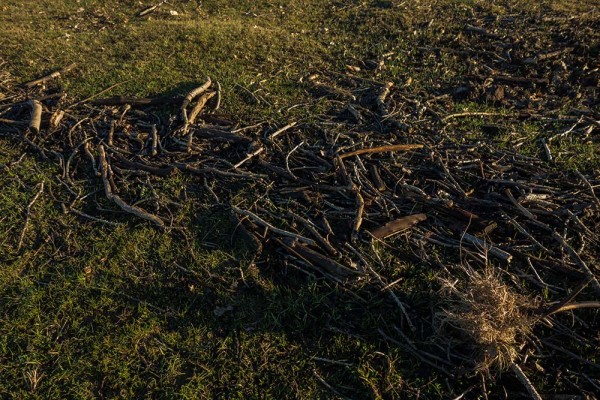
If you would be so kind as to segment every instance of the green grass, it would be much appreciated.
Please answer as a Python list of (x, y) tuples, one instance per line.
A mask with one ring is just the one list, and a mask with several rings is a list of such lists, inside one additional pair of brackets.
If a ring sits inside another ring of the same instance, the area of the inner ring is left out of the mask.
[[(416, 366), (410, 355), (383, 343), (375, 327), (399, 313), (384, 295), (374, 295), (365, 288), (362, 303), (333, 284), (307, 277), (279, 262), (251, 263), (251, 246), (235, 231), (227, 212), (204, 197), (198, 181), (182, 176), (154, 183), (162, 198), (181, 204), (173, 220), (187, 233), (164, 233), (120, 213), (98, 195), (98, 203), (114, 211), (111, 220), (124, 223), (115, 227), (63, 214), (57, 202), (67, 201), (53, 165), (28, 154), (11, 166), (26, 150), (10, 135), (0, 137), (0, 398), (129, 398), (236, 399), (259, 398), (332, 398), (332, 393), (315, 375), (352, 398), (437, 398), (448, 389), (442, 377)], [(17, 81), (26, 81), (76, 61), (79, 67), (63, 79), (65, 91), (76, 100), (91, 96), (117, 83), (121, 84), (106, 94), (153, 95), (182, 92), (211, 76), (224, 86), (224, 112), (243, 122), (269, 120), (273, 125), (301, 119), (310, 122), (322, 107), (299, 81), (310, 73), (322, 71), (343, 72), (346, 65), (389, 53), (385, 68), (373, 78), (411, 84), (405, 89), (413, 95), (450, 86), (465, 69), (457, 55), (443, 54), (441, 60), (421, 59), (414, 48), (426, 44), (434, 46), (450, 38), (474, 5), (485, 7), (482, 1), (432, 1), (414, 7), (412, 2), (386, 1), (170, 1), (145, 18), (135, 14), (151, 2), (86, 0), (36, 1), (3, 0), (0, 6), (0, 57)], [(394, 253), (381, 249), (392, 278), (405, 275), (404, 287), (419, 308), (419, 289), (431, 287), (434, 277), (420, 265), (400, 263)], [(565, 165), (590, 169), (598, 167), (593, 145), (564, 142), (568, 152), (578, 152), (578, 157), (565, 157)], [(25, 220), (24, 211), (42, 181), (46, 189), (33, 207), (22, 249), (15, 248)], [(458, 122), (455, 133), (480, 137), (481, 119)], [(546, 134), (538, 126), (518, 127), (531, 139), (523, 151), (536, 154), (535, 139)], [(248, 100), (240, 86), (257, 92), (264, 100), (257, 104)], [(480, 111), (472, 104), (460, 104), (455, 111)], [(529, 10), (541, 6), (522, 2), (519, 6)], [(287, 108), (307, 102), (309, 107)], [(492, 7), (508, 14), (506, 7)]]

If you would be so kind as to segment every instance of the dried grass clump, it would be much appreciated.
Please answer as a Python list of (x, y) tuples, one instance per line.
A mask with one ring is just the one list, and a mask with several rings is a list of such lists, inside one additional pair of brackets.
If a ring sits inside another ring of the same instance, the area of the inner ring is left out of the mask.
[(451, 306), (443, 312), (440, 329), (449, 325), (461, 333), (461, 339), (468, 338), (466, 346), (473, 354), (469, 355), (474, 358), (476, 372), (489, 372), (491, 368), (497, 368), (504, 370), (511, 366), (516, 360), (521, 347), (530, 333), (535, 321), (532, 311), (535, 307), (535, 302), (523, 295), (516, 293), (495, 274), (489, 267), (482, 272), (468, 271), (468, 280), (464, 287), (459, 287), (453, 282), (447, 280), (443, 281), (443, 287), (451, 299)]

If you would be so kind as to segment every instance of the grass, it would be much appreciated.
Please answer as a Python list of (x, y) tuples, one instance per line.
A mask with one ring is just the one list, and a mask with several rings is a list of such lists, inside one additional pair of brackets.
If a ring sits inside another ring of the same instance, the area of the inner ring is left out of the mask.
[[(330, 283), (308, 277), (280, 262), (253, 263), (251, 245), (237, 234), (226, 210), (213, 206), (203, 193), (202, 184), (180, 175), (154, 186), (162, 198), (181, 204), (174, 220), (193, 234), (187, 237), (158, 231), (127, 216), (119, 216), (120, 227), (113, 227), (63, 214), (57, 204), (64, 189), (54, 177), (54, 166), (27, 153), (14, 137), (0, 135), (0, 304), (0, 398), (29, 398), (228, 398), (332, 398), (332, 393), (322, 381), (353, 398), (437, 398), (448, 393), (444, 378), (420, 366), (399, 348), (383, 343), (375, 328), (398, 313), (383, 294), (361, 293), (364, 303)], [(209, 76), (220, 81), (224, 89), (224, 112), (245, 123), (264, 119), (274, 126), (294, 120), (311, 121), (320, 106), (300, 80), (315, 71), (339, 71), (366, 59), (387, 56), (385, 69), (373, 78), (405, 85), (410, 94), (435, 93), (454, 84), (465, 68), (458, 56), (450, 54), (423, 59), (415, 48), (447, 41), (474, 7), (505, 14), (551, 6), (524, 1), (514, 6), (488, 6), (475, 0), (433, 0), (417, 5), (392, 0), (360, 1), (170, 1), (145, 18), (135, 14), (152, 2), (87, 0), (33, 1), (4, 0), (0, 6), (0, 57), (17, 81), (26, 81), (76, 61), (79, 68), (61, 81), (71, 97), (82, 100), (118, 83), (107, 95), (128, 94), (143, 96), (185, 91)], [(400, 261), (394, 252), (381, 248), (381, 256), (391, 269), (390, 278), (404, 278), (402, 286), (417, 307), (429, 307), (422, 291), (435, 287), (436, 277), (421, 265)], [(560, 142), (577, 157), (564, 156), (566, 166), (588, 169), (598, 168), (594, 144)], [(15, 248), (24, 223), (24, 211), (42, 181), (46, 191), (34, 205), (22, 249)], [(535, 140), (545, 134), (539, 126), (517, 127), (525, 137), (525, 152), (536, 153)], [(459, 121), (455, 133), (480, 137), (481, 119)], [(460, 104), (455, 112), (488, 110), (494, 107)], [(247, 89), (258, 95), (259, 103), (248, 98)], [(559, 2), (561, 7), (570, 9), (569, 2)], [(100, 206), (110, 206), (98, 197)]]

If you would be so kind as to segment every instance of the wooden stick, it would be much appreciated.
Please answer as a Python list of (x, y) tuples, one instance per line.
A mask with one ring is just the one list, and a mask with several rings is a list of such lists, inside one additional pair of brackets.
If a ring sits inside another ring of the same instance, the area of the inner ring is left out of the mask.
[(123, 96), (115, 96), (109, 98), (93, 100), (90, 104), (97, 105), (106, 105), (110, 106), (123, 105), (139, 106), (152, 105), (158, 105), (168, 103), (173, 99), (167, 97), (149, 98), (142, 98)]
[(158, 217), (147, 212), (139, 207), (130, 205), (125, 202), (117, 195), (113, 193), (109, 180), (110, 178), (109, 173), (110, 167), (107, 160), (104, 147), (101, 143), (98, 147), (99, 153), (100, 170), (106, 197), (116, 203), (122, 210), (152, 222), (161, 228), (165, 228), (164, 222)]
[(259, 148), (253, 152), (248, 154), (247, 155), (246, 157), (236, 164), (234, 166), (235, 169), (239, 168), (242, 165), (247, 161), (263, 152), (265, 150), (264, 147), (261, 147)]
[(17, 250), (21, 250), (20, 249), (23, 243), (24, 238), (28, 225), (31, 213), (31, 209), (33, 205), (38, 199), (39, 197), (42, 193), (44, 189), (44, 185), (43, 181), (39, 184), (40, 188), (31, 201), (27, 206), (26, 210), (25, 221), (23, 228), (20, 234), (19, 239), (17, 246)]
[(386, 99), (390, 92), (392, 87), (394, 86), (393, 82), (387, 82), (382, 89), (380, 93), (377, 98), (377, 104), (380, 110), (380, 113), (384, 116), (388, 115), (389, 113), (385, 104)]
[(427, 219), (427, 214), (414, 214), (412, 215), (406, 216), (387, 223), (385, 225), (375, 229), (370, 232), (374, 237), (378, 239), (382, 239), (393, 235), (409, 228)]
[(187, 94), (183, 101), (181, 106), (182, 118), (184, 122), (188, 121), (187, 109), (186, 109), (193, 99), (203, 93), (209, 88), (212, 83), (211, 79), (210, 78), (202, 85), (194, 89)]
[(296, 124), (296, 122), (291, 122), (273, 133), (269, 137), (269, 139), (273, 140), (273, 139), (289, 129), (295, 126)]
[(596, 301), (584, 301), (586, 302), (581, 302), (568, 304), (561, 307), (553, 311), (550, 315), (557, 313), (576, 309), (587, 308), (600, 308), (600, 302)]
[(360, 187), (355, 187), (354, 189), (356, 196), (356, 204), (357, 208), (356, 215), (354, 222), (352, 234), (352, 239), (356, 240), (358, 237), (358, 233), (362, 224), (365, 204), (361, 191)]
[(289, 210), (288, 210), (287, 214), (302, 223), (304, 226), (323, 247), (329, 254), (334, 255), (338, 253), (332, 245), (318, 232), (313, 223), (306, 219)]
[(62, 74), (64, 74), (70, 71), (76, 67), (76, 63), (74, 63), (70, 65), (43, 77), (33, 80), (22, 85), (27, 88), (31, 88), (37, 85), (42, 84), (48, 81), (58, 77)]
[(209, 100), (216, 95), (217, 92), (212, 91), (210, 92), (204, 93), (199, 99), (197, 103), (192, 109), (189, 115), (189, 124), (193, 124), (194, 123), (196, 118), (202, 110), (208, 101)]
[(552, 237), (561, 244), (561, 245), (567, 252), (588, 278), (591, 281), (592, 285), (597, 292), (600, 293), (600, 284), (594, 273), (590, 269), (577, 253), (566, 241), (561, 235), (554, 231), (552, 234)]
[(31, 115), (29, 125), (29, 130), (36, 134), (39, 133), (41, 124), (42, 107), (41, 103), (37, 100), (31, 100), (27, 103), (31, 108)]
[(535, 388), (520, 367), (515, 363), (511, 364), (511, 368), (521, 383), (525, 386), (527, 390), (534, 400), (543, 400)]
[(317, 245), (315, 241), (297, 234), (281, 229), (275, 227), (258, 216), (250, 211), (244, 210), (234, 206), (230, 207), (237, 213), (243, 215), (252, 219), (253, 221), (277, 234), (295, 239), (300, 242), (315, 246)]
[(512, 255), (490, 244), (485, 241), (478, 238), (467, 233), (464, 233), (463, 236), (464, 240), (465, 240), (474, 246), (477, 247), (483, 248), (484, 250), (508, 263), (512, 262)]
[(222, 98), (222, 89), (220, 84), (219, 81), (216, 81), (216, 86), (217, 88), (216, 93), (217, 97), (216, 102), (214, 109), (216, 112), (220, 107), (220, 106)]
[(295, 255), (312, 265), (316, 265), (335, 277), (341, 278), (349, 276), (357, 273), (357, 271), (343, 265), (334, 260), (329, 258), (290, 238), (283, 238), (280, 243), (284, 244), (285, 247)]
[(158, 134), (156, 126), (156, 124), (153, 124), (151, 130), (151, 136), (152, 140), (151, 145), (151, 154), (152, 156), (156, 156), (158, 151), (157, 152), (158, 138)]
[(407, 151), (424, 148), (422, 144), (400, 144), (398, 145), (387, 145), (378, 147), (361, 149), (339, 155), (340, 158), (342, 159), (353, 156), (365, 154), (387, 152), (403, 151)]

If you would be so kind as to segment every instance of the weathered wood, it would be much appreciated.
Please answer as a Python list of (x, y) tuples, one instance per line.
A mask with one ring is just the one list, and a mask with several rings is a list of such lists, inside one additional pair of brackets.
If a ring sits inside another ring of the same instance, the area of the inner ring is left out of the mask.
[(28, 103), (31, 109), (30, 119), (29, 126), (29, 130), (36, 134), (39, 133), (41, 124), (42, 107), (41, 103), (37, 100), (30, 100)]

